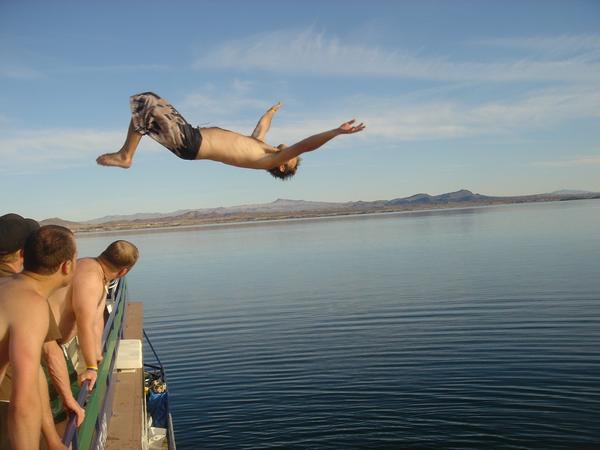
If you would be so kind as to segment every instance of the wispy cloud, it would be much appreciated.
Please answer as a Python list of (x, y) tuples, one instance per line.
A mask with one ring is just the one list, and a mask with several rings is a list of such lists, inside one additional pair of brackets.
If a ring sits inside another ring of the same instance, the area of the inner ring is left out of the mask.
[(556, 167), (562, 168), (575, 167), (600, 166), (600, 155), (589, 155), (587, 156), (579, 156), (575, 158), (569, 159), (564, 159), (536, 162), (532, 164), (537, 166)]
[[(246, 38), (227, 42), (214, 48), (206, 50), (194, 64), (196, 68), (263, 70), (281, 73), (333, 75), (338, 76), (377, 76), (452, 81), (591, 81), (600, 82), (600, 63), (587, 57), (583, 58), (579, 55), (562, 55), (558, 57), (541, 59), (537, 57), (487, 62), (453, 60), (446, 56), (431, 57), (400, 49), (391, 50), (387, 48), (348, 43), (340, 38), (310, 29), (296, 32), (278, 31), (250, 36)], [(586, 46), (594, 48), (596, 36), (590, 36)], [(488, 45), (495, 41), (486, 41)], [(566, 41), (564, 47), (569, 47)]]
[(10, 123), (9, 119), (6, 116), (2, 114), (0, 114), (0, 130), (4, 130), (4, 129), (8, 128), (8, 127)]
[(453, 101), (430, 100), (413, 103), (406, 103), (400, 98), (360, 97), (352, 98), (334, 105), (320, 105), (317, 114), (313, 113), (308, 116), (293, 112), (280, 123), (275, 121), (272, 134), (286, 140), (293, 137), (299, 138), (299, 131), (313, 133), (354, 117), (366, 123), (368, 128), (362, 139), (375, 138), (391, 141), (429, 140), (434, 139), (445, 140), (477, 136), (504, 135), (515, 135), (534, 130), (547, 129), (570, 120), (586, 117), (600, 117), (600, 111), (597, 107), (600, 102), (600, 92), (593, 89), (574, 89), (567, 90), (545, 90), (531, 93), (524, 97), (511, 100), (485, 102), (474, 105)]
[[(0, 167), (0, 172), (11, 172), (26, 170), (30, 171), (43, 171), (59, 169), (84, 164), (91, 164), (99, 154), (118, 150), (124, 139), (125, 130), (116, 131), (106, 130), (78, 129), (45, 129), (43, 130), (22, 130), (5, 133), (0, 138), (0, 159), (2, 163)], [(143, 143), (144, 147), (155, 150), (159, 148), (158, 144), (153, 143)]]
[(59, 74), (98, 73), (114, 73), (137, 72), (143, 71), (150, 72), (165, 71), (170, 69), (169, 65), (159, 64), (115, 64), (117, 65), (79, 66), (66, 66), (47, 69), (38, 69), (17, 65), (8, 65), (0, 66), (0, 78), (6, 78), (22, 80), (35, 80), (48, 77)]
[[(44, 165), (50, 162), (62, 162), (83, 160), (102, 150), (107, 151), (118, 146), (118, 141), (123, 139), (123, 132), (119, 133), (107, 131), (86, 130), (50, 129), (44, 130), (16, 131), (0, 138), (0, 156), (5, 162), (9, 161), (14, 164), (40, 164)], [(7, 164), (3, 164), (2, 169), (8, 169)]]
[(193, 91), (184, 97), (177, 107), (189, 114), (200, 115), (208, 119), (234, 116), (249, 109), (265, 109), (270, 106), (269, 101), (255, 95), (254, 90), (253, 83), (246, 80), (234, 79), (225, 87), (217, 87), (212, 84), (207, 84)]
[(129, 72), (150, 71), (154, 72), (159, 71), (165, 71), (170, 69), (170, 66), (163, 64), (111, 64), (113, 65), (79, 66), (72, 66), (48, 71), (53, 72), (61, 73), (65, 72), (70, 73), (110, 73)]
[(23, 80), (33, 80), (43, 78), (44, 74), (40, 71), (28, 67), (13, 65), (2, 65), (0, 68), (0, 77), (7, 78)]
[(585, 55), (596, 58), (599, 56), (600, 48), (600, 35), (560, 35), (558, 36), (544, 36), (522, 37), (506, 38), (486, 39), (475, 42), (476, 45), (480, 45), (532, 51), (551, 56), (560, 55), (580, 56)]

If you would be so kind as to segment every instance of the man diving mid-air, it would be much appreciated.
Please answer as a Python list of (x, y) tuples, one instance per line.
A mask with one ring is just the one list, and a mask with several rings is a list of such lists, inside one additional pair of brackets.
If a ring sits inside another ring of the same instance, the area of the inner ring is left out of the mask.
[(274, 147), (264, 142), (265, 135), (269, 129), (273, 116), (281, 106), (280, 102), (270, 108), (261, 118), (251, 136), (244, 135), (216, 127), (200, 128), (192, 127), (175, 109), (170, 103), (151, 92), (131, 96), (130, 104), (132, 115), (125, 143), (118, 152), (104, 154), (97, 158), (97, 163), (101, 165), (129, 168), (134, 154), (142, 136), (146, 134), (182, 159), (195, 160), (208, 159), (239, 167), (268, 170), (274, 177), (285, 179), (294, 175), (297, 169), (301, 154), (317, 149), (338, 135), (361, 132), (366, 126), (362, 123), (355, 125), (355, 120), (344, 123), (337, 128), (311, 136), (289, 147), (282, 145)]

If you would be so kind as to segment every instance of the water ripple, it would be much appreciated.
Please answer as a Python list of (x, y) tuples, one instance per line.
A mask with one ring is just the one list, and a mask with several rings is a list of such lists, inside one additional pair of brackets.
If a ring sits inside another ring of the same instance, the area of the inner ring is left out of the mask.
[[(464, 212), (406, 215), (235, 228), (231, 230), (207, 229), (177, 233), (130, 236), (140, 248), (143, 260), (129, 276), (131, 292), (145, 301), (145, 325), (167, 368), (179, 449), (563, 449), (600, 449), (600, 278), (597, 271), (600, 248), (600, 209), (597, 202), (563, 203), (480, 209)], [(88, 248), (101, 248), (105, 243), (89, 238)]]

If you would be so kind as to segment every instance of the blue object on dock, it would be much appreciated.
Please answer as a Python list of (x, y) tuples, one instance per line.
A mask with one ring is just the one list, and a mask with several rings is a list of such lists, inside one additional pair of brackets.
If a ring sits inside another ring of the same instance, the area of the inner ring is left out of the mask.
[(147, 400), (147, 409), (152, 418), (152, 426), (154, 427), (167, 428), (169, 407), (168, 406), (168, 392), (157, 393), (150, 391)]

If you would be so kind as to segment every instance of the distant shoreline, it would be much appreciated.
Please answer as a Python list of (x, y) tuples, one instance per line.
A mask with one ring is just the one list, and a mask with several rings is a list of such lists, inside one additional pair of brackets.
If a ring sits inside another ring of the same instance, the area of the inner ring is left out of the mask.
[(89, 229), (75, 230), (76, 234), (85, 236), (111, 234), (137, 234), (144, 232), (182, 231), (200, 228), (208, 228), (239, 227), (256, 225), (317, 220), (324, 220), (363, 217), (385, 216), (390, 215), (434, 212), (453, 211), (522, 205), (528, 205), (538, 203), (550, 203), (580, 200), (599, 200), (600, 196), (593, 197), (539, 200), (512, 202), (494, 202), (483, 204), (479, 203), (469, 204), (459, 203), (426, 207), (400, 208), (387, 211), (368, 211), (358, 212), (344, 211), (325, 213), (307, 213), (289, 217), (255, 218), (223, 220), (219, 221), (210, 221), (184, 224), (168, 224), (153, 226), (135, 224), (139, 226), (126, 226), (100, 229)]

